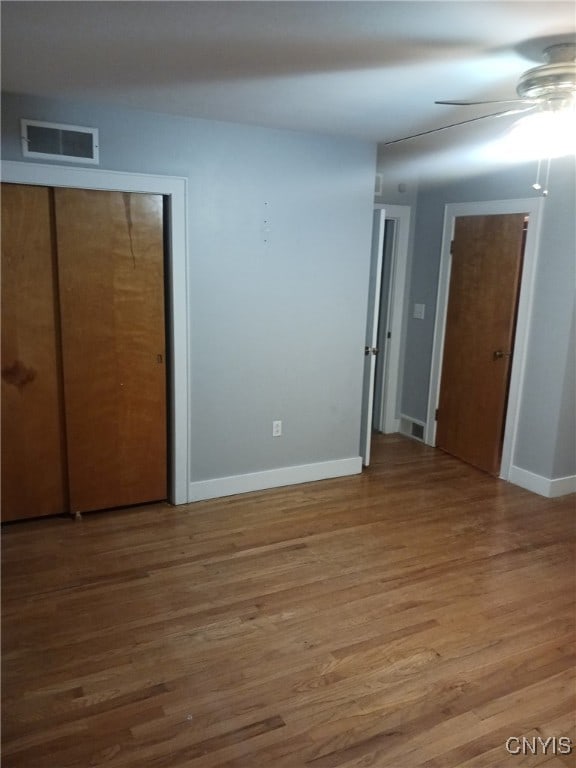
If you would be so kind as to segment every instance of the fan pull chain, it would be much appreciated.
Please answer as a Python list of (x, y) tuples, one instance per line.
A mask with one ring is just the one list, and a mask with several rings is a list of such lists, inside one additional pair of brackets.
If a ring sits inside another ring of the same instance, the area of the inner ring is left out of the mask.
[(549, 156), (546, 161), (546, 172), (544, 188), (542, 194), (545, 196), (549, 195), (548, 194), (548, 190), (550, 174), (551, 163), (551, 159)]
[(548, 196), (548, 184), (550, 175), (551, 159), (549, 156), (545, 161), (546, 165), (545, 178), (544, 183), (544, 187), (542, 187), (541, 179), (542, 167), (542, 160), (540, 157), (538, 160), (537, 166), (536, 181), (532, 186), (534, 190), (541, 191), (542, 196)]
[(537, 162), (537, 166), (536, 179), (535, 183), (532, 185), (533, 189), (537, 190), (537, 191), (541, 190), (540, 178), (541, 170), (541, 158), (539, 158)]

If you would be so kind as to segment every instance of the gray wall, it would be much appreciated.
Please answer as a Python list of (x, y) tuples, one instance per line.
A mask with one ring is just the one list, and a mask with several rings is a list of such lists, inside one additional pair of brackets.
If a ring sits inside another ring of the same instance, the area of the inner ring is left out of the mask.
[[(553, 160), (547, 199), (545, 203), (539, 260), (537, 270), (525, 376), (520, 412), (518, 441), (513, 464), (549, 479), (576, 474), (574, 360), (575, 229), (575, 176), (573, 159)], [(444, 209), (447, 203), (527, 198), (536, 194), (532, 189), (536, 168), (535, 163), (481, 176), (440, 184), (420, 185), (416, 212), (409, 308), (416, 302), (427, 304), (425, 321), (408, 318), (407, 337), (401, 406), (402, 413), (422, 421), (426, 418)]]
[[(189, 219), (191, 406), (191, 480), (202, 480), (269, 469), (358, 456), (365, 325), (376, 149), (375, 145), (357, 141), (118, 109), (8, 95), (3, 98), (3, 159), (21, 160), (18, 119), (22, 117), (97, 127), (100, 131), (100, 168), (187, 177), (189, 181)], [(284, 436), (272, 439), (272, 419), (282, 419)]]
[(576, 208), (574, 159), (554, 162), (543, 220), (540, 253), (534, 296), (534, 309), (531, 327), (516, 458), (515, 463), (521, 467), (550, 478), (576, 475), (574, 370), (573, 366), (575, 338), (573, 324), (576, 281), (576, 233), (575, 228)]
[(558, 431), (552, 476), (560, 478), (572, 475), (576, 464), (576, 409), (575, 404), (576, 394), (576, 306), (573, 314), (566, 361), (566, 365), (559, 418)]
[[(404, 173), (401, 162), (399, 168), (395, 163), (395, 152), (391, 148), (380, 145), (377, 152), (377, 173), (381, 175), (381, 189), (380, 194), (375, 194), (375, 202), (393, 205), (406, 205), (415, 208), (418, 194), (418, 181), (413, 174)], [(393, 170), (390, 172), (391, 166)]]

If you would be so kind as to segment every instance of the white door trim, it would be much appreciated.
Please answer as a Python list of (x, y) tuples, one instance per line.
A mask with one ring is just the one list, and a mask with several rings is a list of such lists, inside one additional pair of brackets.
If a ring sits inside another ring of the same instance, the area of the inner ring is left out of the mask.
[(385, 218), (396, 221), (395, 240), (393, 245), (388, 312), (389, 321), (388, 327), (391, 332), (391, 340), (384, 340), (387, 345), (385, 365), (382, 380), (382, 390), (375, 395), (381, 398), (381, 419), (377, 429), (387, 434), (398, 432), (400, 427), (400, 418), (398, 402), (398, 395), (401, 385), (400, 379), (401, 375), (400, 364), (405, 302), (411, 211), (410, 206), (398, 205), (375, 204), (375, 210), (385, 209)]
[(433, 446), (436, 442), (436, 428), (435, 413), (438, 405), (451, 264), (450, 246), (453, 236), (455, 219), (459, 216), (501, 214), (526, 213), (529, 217), (520, 290), (512, 366), (500, 474), (501, 479), (509, 480), (516, 444), (520, 404), (525, 372), (527, 345), (532, 310), (535, 278), (538, 255), (544, 198), (524, 199), (447, 204), (445, 210), (438, 292), (425, 438), (425, 442)]
[(49, 186), (160, 194), (169, 198), (168, 213), (168, 294), (170, 298), (167, 333), (171, 357), (171, 378), (169, 385), (171, 408), (169, 413), (170, 425), (171, 476), (169, 480), (170, 501), (176, 505), (188, 502), (189, 476), (189, 379), (188, 328), (187, 212), (187, 178), (160, 176), (84, 168), (6, 161), (2, 165), (2, 178), (3, 182)]

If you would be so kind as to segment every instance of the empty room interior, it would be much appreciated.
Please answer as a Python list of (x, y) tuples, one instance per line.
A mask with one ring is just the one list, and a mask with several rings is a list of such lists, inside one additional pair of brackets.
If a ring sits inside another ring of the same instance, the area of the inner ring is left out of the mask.
[(566, 1), (430, 0), (5, 2), (1, 3), (2, 67), (2, 295), (2, 766), (10, 768), (483, 768), (576, 766), (576, 357), (576, 7)]

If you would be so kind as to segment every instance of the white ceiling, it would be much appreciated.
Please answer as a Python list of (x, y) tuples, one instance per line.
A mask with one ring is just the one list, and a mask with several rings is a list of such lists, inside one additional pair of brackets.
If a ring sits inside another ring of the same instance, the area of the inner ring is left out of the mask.
[[(2, 84), (5, 91), (115, 104), (153, 111), (307, 131), (344, 135), (383, 142), (493, 111), (491, 107), (455, 107), (434, 105), (434, 99), (469, 99), (513, 98), (519, 74), (536, 64), (544, 39), (573, 34), (576, 28), (575, 2), (441, 0), (386, 2), (303, 2), (137, 1), (119, 2), (107, 0), (98, 2), (2, 2)], [(449, 130), (400, 145), (401, 152), (440, 150), (501, 130), (508, 117)]]

